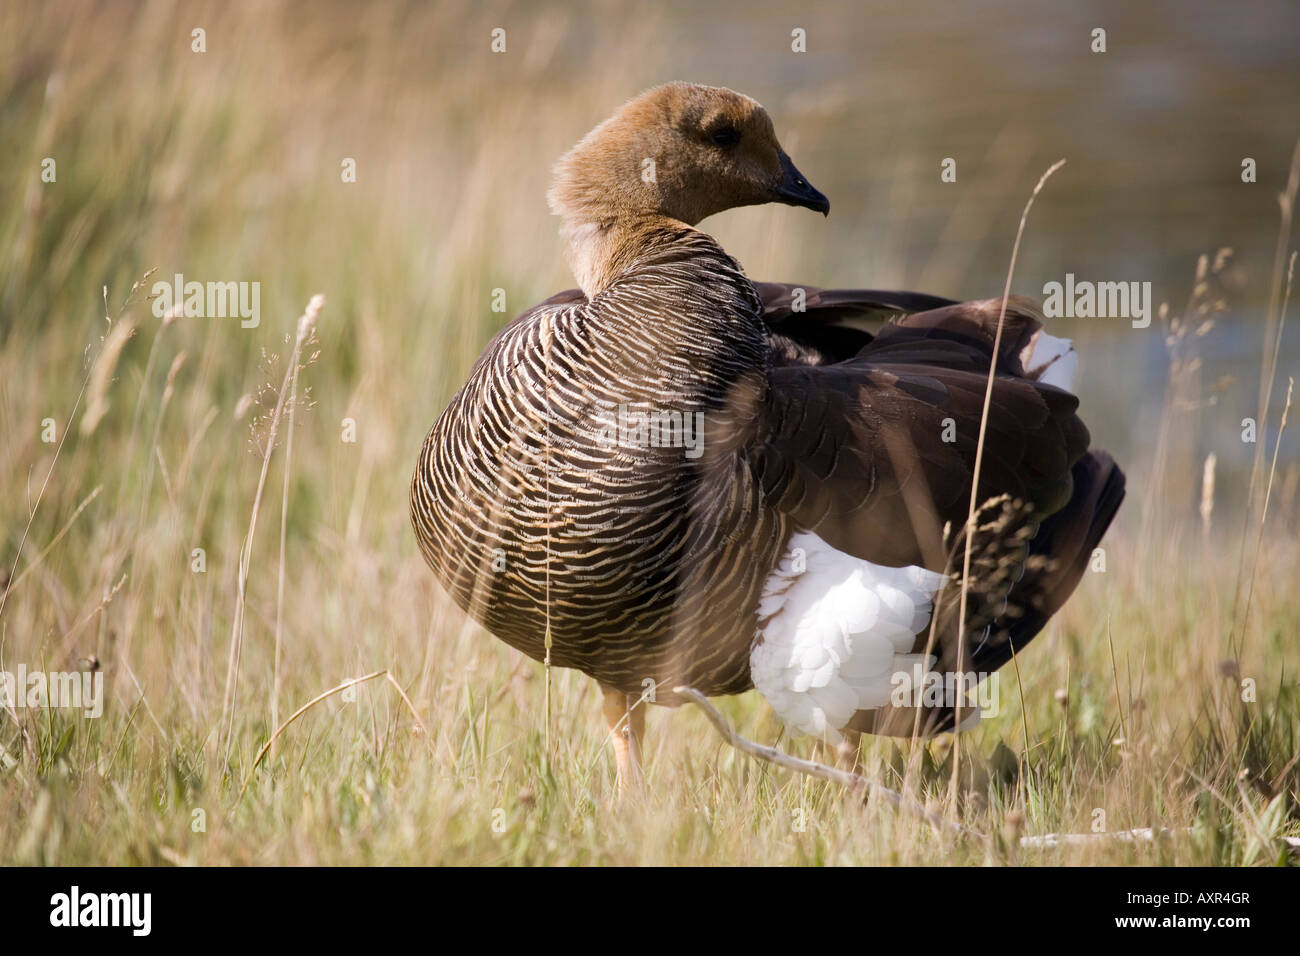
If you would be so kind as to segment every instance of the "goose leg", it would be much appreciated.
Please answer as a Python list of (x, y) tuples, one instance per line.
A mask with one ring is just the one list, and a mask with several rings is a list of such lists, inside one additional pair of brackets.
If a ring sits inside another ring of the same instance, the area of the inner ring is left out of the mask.
[(641, 763), (641, 744), (644, 736), (645, 716), (645, 704), (635, 706), (640, 698), (636, 695), (630, 695), (602, 684), (604, 718), (609, 729), (617, 764), (616, 793), (621, 794), (628, 789), (639, 789), (643, 783)]

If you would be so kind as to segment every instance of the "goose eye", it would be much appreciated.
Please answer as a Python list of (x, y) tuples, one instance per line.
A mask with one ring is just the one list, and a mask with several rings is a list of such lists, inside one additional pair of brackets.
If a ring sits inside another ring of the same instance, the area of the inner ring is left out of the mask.
[(728, 148), (737, 145), (740, 139), (740, 133), (735, 129), (731, 127), (723, 127), (712, 133), (711, 140), (717, 146), (724, 148)]

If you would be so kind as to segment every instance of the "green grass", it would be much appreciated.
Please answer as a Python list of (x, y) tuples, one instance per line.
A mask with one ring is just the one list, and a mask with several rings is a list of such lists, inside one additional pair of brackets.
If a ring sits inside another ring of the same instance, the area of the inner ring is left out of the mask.
[[(605, 34), (611, 48), (585, 62), (564, 31), (581, 24), (511, 14), (519, 55), (476, 71), (439, 65), (497, 18), (453, 6), (266, 16), (241, 5), (165, 7), (138, 22), (110, 4), (60, 18), (41, 4), (6, 4), (0, 18), (0, 124), (0, 179), (18, 198), (0, 205), (0, 443), (3, 574), (16, 567), (0, 622), (0, 667), (76, 671), (93, 657), (105, 671), (106, 713), (96, 720), (54, 709), (0, 715), (0, 864), (599, 863), (792, 864), (923, 863), (1273, 864), (1286, 859), (1279, 837), (1300, 834), (1300, 671), (1296, 465), (1281, 465), (1245, 628), (1233, 611), (1244, 486), (1221, 479), (1214, 529), (1205, 537), (1183, 487), (1202, 461), (1176, 438), (1200, 427), (1189, 405), (1214, 377), (1211, 356), (1159, 413), (1172, 436), (1154, 465), (1146, 436), (1109, 430), (1130, 475), (1130, 497), (1106, 543), (1107, 561), (1020, 659), (1023, 700), (1012, 672), (1003, 674), (1001, 712), (962, 739), (956, 775), (949, 740), (911, 747), (872, 739), (862, 750), (865, 772), (990, 838), (942, 836), (908, 815), (732, 752), (693, 709), (650, 712), (647, 795), (616, 806), (596, 687), (579, 673), (556, 672), (553, 753), (543, 743), (543, 671), (472, 625), (442, 597), (417, 552), (407, 519), (406, 488), (421, 438), (503, 316), (489, 310), (493, 288), (505, 288), (511, 314), (571, 283), (543, 200), (550, 161), (623, 95), (647, 84), (639, 31)], [(240, 672), (228, 757), (221, 722), (241, 545), (252, 513), (265, 431), (304, 304), (324, 292), (314, 359), (303, 363), (288, 480), (281, 683), (274, 683), (284, 433), (272, 460), (250, 559)], [(716, 230), (756, 276), (885, 283), (892, 279), (848, 255), (828, 263), (822, 222), (767, 208), (720, 218)], [(241, 330), (236, 319), (155, 319), (145, 298), (149, 282), (180, 271), (195, 280), (261, 280), (262, 326)], [(1107, 828), (1191, 828), (1171, 841), (1021, 851), (1018, 834), (1091, 831), (1101, 810)], [(786, 738), (764, 702), (752, 694), (718, 703), (745, 736), (814, 757), (816, 747)], [(415, 709), (380, 679), (320, 702), (285, 731), (260, 767), (253, 763), (279, 720), (341, 681), (387, 667)], [(136, 329), (100, 383), (77, 397), (106, 336), (126, 321)], [(1003, 257), (1028, 185), (1003, 192), (1009, 226), (986, 240)], [(835, 136), (833, 125), (801, 127), (794, 108), (777, 122), (806, 144)], [(94, 397), (109, 403), (102, 421), (83, 435), (81, 414)], [(1250, 703), (1223, 670), (1227, 658), (1258, 687)], [(190, 28), (207, 27), (208, 54), (189, 52)], [(358, 183), (340, 183), (341, 158), (358, 158)], [(928, 265), (942, 293), (964, 280)], [(43, 157), (57, 159), (57, 183), (39, 182)], [(637, 23), (650, 30), (667, 16), (651, 5)], [(191, 549), (205, 549), (206, 571), (191, 571)], [(1000, 273), (969, 295), (997, 294)], [(46, 418), (64, 445), (41, 441)], [(340, 440), (349, 417), (358, 441)]]

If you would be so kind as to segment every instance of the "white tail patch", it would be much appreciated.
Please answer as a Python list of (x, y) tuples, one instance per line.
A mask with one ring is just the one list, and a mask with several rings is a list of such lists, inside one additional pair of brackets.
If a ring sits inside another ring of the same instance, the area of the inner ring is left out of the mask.
[(1078, 357), (1071, 340), (1048, 335), (1040, 329), (1032, 338), (1021, 354), (1022, 365), (1029, 376), (1043, 383), (1073, 392)]
[(802, 548), (803, 558), (797, 563), (787, 554), (768, 577), (758, 609), (758, 635), (749, 660), (753, 684), (790, 728), (834, 742), (841, 740), (839, 732), (857, 712), (887, 705), (895, 672), (910, 672), (918, 656), (911, 653), (915, 637), (929, 626), (933, 598), (943, 581), (943, 575), (915, 566), (896, 568), (876, 565), (836, 550), (812, 532), (797, 532), (788, 543), (789, 553)]

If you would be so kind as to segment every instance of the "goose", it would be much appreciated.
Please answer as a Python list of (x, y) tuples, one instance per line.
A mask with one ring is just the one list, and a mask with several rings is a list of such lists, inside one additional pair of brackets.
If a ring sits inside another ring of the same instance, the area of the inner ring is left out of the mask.
[[(774, 202), (829, 214), (829, 200), (802, 175), (778, 142), (769, 113), (753, 99), (728, 89), (676, 82), (651, 89), (623, 105), (558, 160), (549, 196), (578, 286), (526, 310), (492, 338), (422, 445), (410, 489), (411, 518), (422, 555), (454, 602), (499, 640), (548, 665), (579, 669), (598, 682), (620, 782), (641, 779), (645, 701), (675, 707), (687, 685), (710, 697), (757, 690), (790, 729), (833, 743), (862, 733), (927, 736), (962, 729), (981, 716), (966, 700), (899, 696), (900, 675), (986, 677), (1023, 649), (1073, 593), (1124, 496), (1124, 474), (1107, 453), (1092, 449), (1071, 387), (1077, 357), (1068, 341), (1045, 334), (1043, 316), (1030, 299), (956, 301), (925, 294), (754, 282), (698, 223), (730, 208)], [(974, 522), (968, 519), (989, 366), (994, 368)]]

